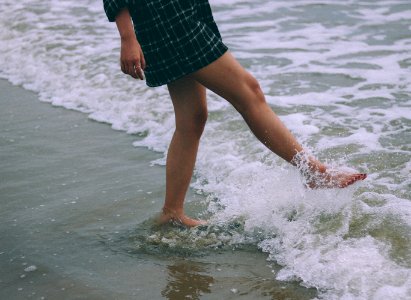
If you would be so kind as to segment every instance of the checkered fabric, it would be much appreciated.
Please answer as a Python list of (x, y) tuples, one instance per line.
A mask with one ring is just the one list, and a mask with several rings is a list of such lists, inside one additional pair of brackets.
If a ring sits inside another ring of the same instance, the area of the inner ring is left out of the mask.
[(127, 6), (132, 17), (137, 38), (142, 48), (146, 61), (145, 77), (147, 85), (152, 87), (166, 84), (198, 70), (214, 61), (227, 51), (227, 47), (223, 44), (220, 33), (214, 20), (208, 0), (103, 0), (105, 11), (110, 22), (114, 21), (117, 13)]

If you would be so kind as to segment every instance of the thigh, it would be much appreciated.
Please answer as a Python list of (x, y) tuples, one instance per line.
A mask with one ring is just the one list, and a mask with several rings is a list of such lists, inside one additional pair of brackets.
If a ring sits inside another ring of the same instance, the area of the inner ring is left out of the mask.
[(180, 121), (191, 121), (197, 119), (202, 119), (207, 117), (206, 88), (200, 83), (194, 79), (189, 76), (184, 77), (172, 82), (167, 85), (174, 108), (177, 124)]
[(237, 105), (241, 105), (244, 100), (251, 99), (255, 94), (255, 92), (261, 92), (258, 83), (252, 75), (246, 71), (232, 55), (230, 52), (227, 52), (214, 62), (199, 70), (191, 74), (190, 76), (206, 87), (227, 100), (235, 106)]

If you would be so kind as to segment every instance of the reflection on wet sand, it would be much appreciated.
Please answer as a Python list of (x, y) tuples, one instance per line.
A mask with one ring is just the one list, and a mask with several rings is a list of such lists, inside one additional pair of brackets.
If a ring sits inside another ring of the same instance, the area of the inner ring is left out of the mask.
[(192, 262), (179, 261), (172, 265), (167, 266), (168, 274), (168, 282), (166, 286), (162, 291), (162, 296), (163, 296), (170, 300), (191, 299), (199, 299), (203, 294), (212, 292), (210, 288), (214, 282), (214, 278), (210, 276), (201, 274), (207, 270), (200, 264), (196, 264)]

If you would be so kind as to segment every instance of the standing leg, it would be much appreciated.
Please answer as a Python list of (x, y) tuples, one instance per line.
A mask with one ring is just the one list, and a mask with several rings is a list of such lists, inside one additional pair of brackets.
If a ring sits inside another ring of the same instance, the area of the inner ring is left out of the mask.
[(188, 217), (184, 214), (183, 206), (186, 194), (193, 172), (200, 139), (207, 119), (206, 90), (201, 84), (191, 78), (186, 77), (177, 80), (168, 85), (169, 92), (173, 103), (175, 114), (176, 128), (169, 147), (166, 165), (166, 190), (165, 201), (162, 214), (159, 219), (159, 223), (165, 223), (170, 221), (174, 221), (190, 227), (205, 223)]
[[(273, 152), (289, 162), (296, 164), (297, 153), (302, 153), (303, 149), (292, 134), (284, 125), (268, 105), (256, 79), (249, 74), (234, 58), (228, 51), (227, 53), (209, 65), (197, 71), (190, 76), (199, 82), (204, 86), (229, 101), (243, 117), (256, 137)], [(365, 179), (366, 174), (340, 172), (336, 173), (329, 172), (326, 167), (316, 159), (309, 157), (306, 162), (308, 170), (304, 175), (307, 177), (307, 183), (311, 188), (324, 187), (345, 187), (359, 180)]]

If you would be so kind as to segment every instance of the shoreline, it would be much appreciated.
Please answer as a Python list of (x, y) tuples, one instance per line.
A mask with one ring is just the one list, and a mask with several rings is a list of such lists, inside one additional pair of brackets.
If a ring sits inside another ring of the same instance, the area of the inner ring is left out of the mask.
[[(146, 149), (133, 147), (132, 142), (137, 138), (114, 130), (108, 125), (91, 120), (83, 113), (54, 106), (39, 100), (37, 94), (2, 79), (0, 83), (1, 126), (0, 145), (0, 192), (1, 198), (0, 253), (0, 298), (15, 299), (44, 294), (46, 298), (64, 297), (70, 289), (69, 297), (80, 297), (86, 293), (88, 299), (111, 299), (118, 294), (107, 289), (97, 290), (85, 283), (76, 275), (69, 275), (70, 264), (75, 264), (77, 259), (73, 257), (67, 261), (63, 258), (64, 266), (60, 257), (78, 251), (80, 256), (86, 257), (78, 247), (82, 236), (101, 234), (131, 227), (155, 214), (161, 206), (164, 183), (163, 167), (150, 166), (150, 162), (160, 156)], [(76, 245), (63, 245), (65, 239), (71, 240)], [(23, 271), (30, 265), (35, 266), (36, 271)], [(81, 248), (90, 246), (90, 242), (85, 242)], [(99, 225), (104, 219), (104, 227)], [(136, 209), (144, 205), (144, 209)]]
[[(0, 203), (2, 207), (0, 229), (0, 298), (15, 299), (29, 298), (42, 299), (178, 299), (208, 295), (209, 299), (234, 299), (242, 289), (249, 298), (264, 299), (287, 295), (291, 299), (310, 299), (316, 295), (315, 289), (307, 289), (294, 282), (282, 282), (274, 279), (272, 274), (280, 268), (274, 262), (267, 262), (267, 256), (254, 246), (234, 249), (210, 249), (201, 244), (207, 240), (199, 240), (199, 246), (185, 244), (184, 240), (190, 232), (182, 228), (153, 229), (150, 224), (154, 215), (159, 212), (163, 202), (165, 175), (164, 167), (150, 163), (162, 156), (147, 149), (131, 146), (136, 136), (114, 130), (108, 125), (91, 120), (82, 113), (40, 102), (36, 94), (0, 79), (0, 129)], [(204, 209), (205, 196), (199, 195), (190, 189), (188, 194), (187, 213), (194, 217)], [(158, 245), (157, 237), (166, 239)], [(176, 246), (170, 246), (167, 241), (175, 241)]]

